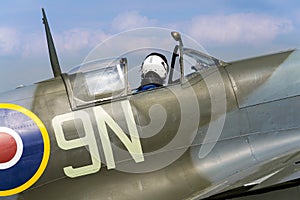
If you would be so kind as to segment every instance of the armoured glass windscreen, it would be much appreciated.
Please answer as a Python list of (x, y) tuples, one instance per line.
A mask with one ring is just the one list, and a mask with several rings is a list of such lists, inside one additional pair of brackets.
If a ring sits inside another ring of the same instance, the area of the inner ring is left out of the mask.
[(91, 63), (84, 64), (76, 68), (71, 71), (69, 76), (70, 82), (72, 87), (73, 99), (76, 105), (82, 105), (93, 102), (107, 100), (126, 94), (125, 74), (125, 64), (119, 59), (117, 60), (107, 61), (109, 60), (98, 61)]
[(92, 96), (99, 97), (103, 96), (103, 97), (107, 96), (111, 96), (111, 94), (115, 92), (124, 90), (125, 87), (123, 74), (120, 63), (119, 65), (114, 66), (110, 66), (106, 68), (102, 69), (101, 69), (84, 74), (86, 81), (88, 90), (90, 95)]

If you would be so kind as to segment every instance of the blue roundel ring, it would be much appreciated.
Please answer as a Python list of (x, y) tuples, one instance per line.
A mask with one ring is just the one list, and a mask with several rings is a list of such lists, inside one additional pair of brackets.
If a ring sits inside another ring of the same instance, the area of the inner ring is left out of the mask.
[(45, 126), (39, 118), (35, 114), (23, 107), (13, 104), (0, 104), (0, 181), (0, 196), (10, 196), (21, 192), (27, 189), (37, 181), (43, 173), (47, 165), (50, 154), (50, 142), (48, 133)]

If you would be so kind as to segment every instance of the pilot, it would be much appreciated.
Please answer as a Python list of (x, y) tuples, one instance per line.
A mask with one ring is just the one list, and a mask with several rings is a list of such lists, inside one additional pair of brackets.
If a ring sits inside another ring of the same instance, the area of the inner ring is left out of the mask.
[(136, 90), (139, 91), (143, 91), (156, 88), (164, 85), (169, 69), (169, 68), (166, 57), (163, 55), (159, 53), (152, 53), (145, 57), (143, 64), (142, 62), (141, 71), (141, 86)]

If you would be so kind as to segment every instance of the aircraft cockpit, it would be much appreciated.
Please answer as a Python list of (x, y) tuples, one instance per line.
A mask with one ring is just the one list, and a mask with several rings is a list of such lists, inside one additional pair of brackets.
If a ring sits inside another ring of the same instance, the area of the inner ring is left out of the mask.
[[(146, 54), (142, 55), (138, 53), (136, 54), (132, 53), (120, 58), (113, 58), (96, 60), (91, 62), (84, 63), (79, 66), (72, 69), (69, 73), (65, 75), (65, 80), (71, 104), (74, 109), (84, 106), (87, 106), (91, 104), (99, 103), (125, 97), (129, 95), (136, 95), (143, 92), (137, 92), (137, 89), (141, 81), (141, 64)], [(162, 87), (167, 87), (171, 85), (184, 83), (184, 81), (188, 81), (189, 77), (202, 73), (210, 69), (224, 65), (224, 62), (199, 51), (188, 48), (184, 48), (180, 45), (176, 45), (173, 51), (162, 51), (158, 53), (164, 54), (167, 58), (170, 68), (167, 75), (167, 80)]]

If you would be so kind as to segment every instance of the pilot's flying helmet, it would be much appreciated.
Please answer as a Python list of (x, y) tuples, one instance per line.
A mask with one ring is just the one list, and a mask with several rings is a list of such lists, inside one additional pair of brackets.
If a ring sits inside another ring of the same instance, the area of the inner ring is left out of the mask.
[(169, 68), (166, 57), (163, 55), (159, 53), (150, 53), (145, 59), (141, 67), (142, 75), (141, 73), (142, 81), (141, 85), (144, 85), (152, 83), (154, 84), (163, 85), (167, 75)]

